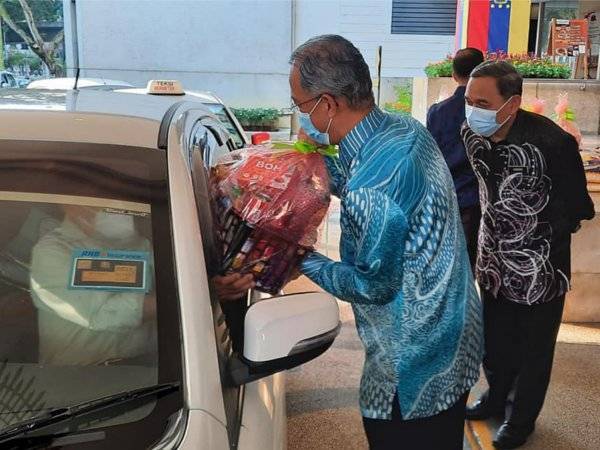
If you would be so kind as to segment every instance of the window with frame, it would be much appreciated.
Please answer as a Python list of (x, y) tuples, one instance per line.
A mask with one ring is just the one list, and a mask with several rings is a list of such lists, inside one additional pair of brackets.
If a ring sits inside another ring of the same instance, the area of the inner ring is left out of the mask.
[(392, 0), (392, 9), (391, 32), (393, 34), (443, 35), (454, 35), (456, 30), (456, 20), (457, 0)]
[[(224, 138), (227, 134), (217, 122), (204, 118), (193, 127), (188, 152), (198, 218), (201, 231), (205, 262), (209, 279), (220, 273), (221, 254), (219, 244), (216, 238), (213, 215), (210, 202), (209, 169), (223, 156), (231, 150), (227, 144), (227, 138), (223, 143)], [(232, 385), (228, 379), (227, 370), (227, 363), (234, 351), (240, 351), (243, 340), (243, 326), (247, 303), (243, 298), (238, 301), (221, 304), (215, 292), (211, 291), (211, 301), (217, 346), (217, 352), (221, 377), (221, 382), (230, 443), (235, 443), (239, 435), (241, 406), (243, 401), (243, 389)]]
[(215, 114), (220, 121), (229, 133), (235, 149), (239, 149), (245, 146), (245, 141), (241, 134), (241, 131), (237, 128), (229, 114), (224, 105), (215, 103), (214, 105), (210, 103), (206, 105), (210, 110), (213, 114)]
[[(162, 151), (101, 144), (5, 140), (0, 143), (0, 307), (0, 432), (48, 412), (131, 390), (164, 383), (181, 382), (182, 377), (179, 317), (174, 273), (169, 214), (166, 156)], [(43, 428), (27, 436), (50, 436), (101, 428), (102, 446), (111, 447), (116, 442), (131, 442), (131, 446), (147, 448), (160, 437), (167, 419), (183, 407), (183, 399), (182, 392), (106, 410)], [(78, 448), (98, 446), (82, 443)]]

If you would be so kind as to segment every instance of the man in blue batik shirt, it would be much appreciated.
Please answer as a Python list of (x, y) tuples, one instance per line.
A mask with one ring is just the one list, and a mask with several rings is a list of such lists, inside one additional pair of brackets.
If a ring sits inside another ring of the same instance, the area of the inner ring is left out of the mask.
[(453, 78), (459, 84), (453, 95), (441, 102), (432, 105), (427, 114), (427, 127), (437, 143), (451, 172), (455, 187), (471, 265), (474, 269), (476, 260), (479, 225), (481, 217), (478, 182), (466, 153), (460, 132), (465, 119), (465, 92), (471, 71), (485, 60), (483, 54), (480, 50), (473, 48), (466, 48), (458, 51), (453, 59)]
[(425, 128), (410, 117), (386, 114), (374, 105), (369, 69), (359, 51), (341, 36), (327, 35), (310, 39), (292, 54), (290, 80), (292, 96), (304, 134), (320, 144), (340, 144), (339, 158), (327, 158), (333, 193), (341, 198), (341, 262), (335, 262), (316, 252), (308, 255), (300, 270), (317, 284), (340, 299), (352, 304), (360, 337), (365, 347), (366, 357), (360, 389), (360, 406), (366, 433), (371, 449), (414, 448), (445, 450), (462, 449), (465, 403), (469, 391), (478, 379), (482, 352), (482, 330), (481, 307), (474, 285), (451, 176), (437, 145)]

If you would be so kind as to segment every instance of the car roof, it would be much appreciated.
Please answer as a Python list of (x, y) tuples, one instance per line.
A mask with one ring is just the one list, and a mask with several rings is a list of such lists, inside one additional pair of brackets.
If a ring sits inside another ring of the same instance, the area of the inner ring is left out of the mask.
[[(79, 142), (84, 136), (85, 142), (108, 143), (156, 148), (159, 126), (166, 113), (173, 104), (180, 102), (190, 103), (191, 108), (204, 110), (209, 113), (206, 103), (219, 103), (217, 97), (189, 94), (176, 96), (166, 95), (135, 95), (131, 92), (87, 90), (73, 91), (26, 89), (3, 89), (0, 93), (0, 121), (3, 125), (2, 139), (6, 139), (66, 141)], [(86, 116), (90, 119), (82, 121)], [(32, 126), (33, 122), (40, 126)]]
[(48, 110), (72, 112), (100, 113), (143, 118), (161, 121), (165, 113), (172, 104), (183, 101), (188, 101), (201, 105), (222, 103), (217, 97), (210, 93), (196, 92), (189, 92), (184, 95), (151, 95), (146, 93), (144, 89), (122, 89), (114, 91), (106, 91), (84, 90), (80, 91), (68, 90), (51, 90), (35, 89), (31, 90), (17, 89), (4, 89), (0, 96), (0, 110)]
[[(185, 95), (175, 96), (169, 96), (182, 100), (199, 101), (205, 104), (210, 103), (221, 104), (222, 102), (217, 96), (212, 93), (204, 91), (186, 91)], [(114, 90), (115, 92), (132, 94), (144, 95), (148, 95), (145, 88), (126, 88)]]
[[(65, 77), (63, 78), (56, 78), (40, 79), (32, 81), (27, 87), (29, 89), (47, 89), (68, 90), (73, 88), (75, 83), (75, 77)], [(112, 86), (120, 88), (127, 87), (133, 87), (133, 85), (125, 81), (99, 78), (79, 78), (78, 83), (78, 88), (85, 88), (105, 86)]]

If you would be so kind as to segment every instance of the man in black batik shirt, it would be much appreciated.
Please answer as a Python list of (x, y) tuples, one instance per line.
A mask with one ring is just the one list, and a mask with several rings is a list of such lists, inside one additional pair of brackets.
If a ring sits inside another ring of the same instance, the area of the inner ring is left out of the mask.
[(461, 131), (467, 153), (479, 181), (482, 219), (478, 243), (477, 278), (482, 294), (484, 309), (485, 347), (484, 368), (490, 388), (479, 401), (467, 409), (467, 418), (475, 421), (498, 415), (505, 420), (493, 444), (498, 448), (515, 448), (523, 444), (531, 433), (542, 406), (550, 378), (555, 343), (561, 319), (565, 296), (569, 289), (571, 236), (580, 226), (580, 221), (594, 217), (594, 206), (587, 192), (584, 170), (575, 139), (547, 118), (520, 109), (522, 89), (522, 78), (511, 65), (505, 62), (485, 62), (473, 70), (466, 91), (466, 122)]

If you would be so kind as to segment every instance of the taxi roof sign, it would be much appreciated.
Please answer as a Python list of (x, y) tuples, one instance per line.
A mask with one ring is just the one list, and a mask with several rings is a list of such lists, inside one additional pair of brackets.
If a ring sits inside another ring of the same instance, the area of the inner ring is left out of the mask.
[(177, 80), (150, 80), (147, 85), (147, 93), (155, 95), (185, 95), (181, 82)]

